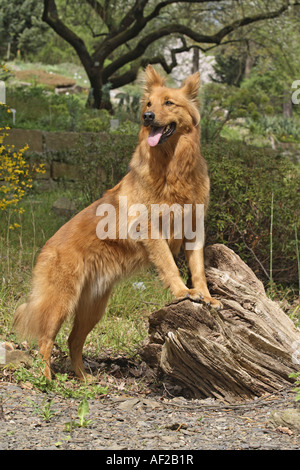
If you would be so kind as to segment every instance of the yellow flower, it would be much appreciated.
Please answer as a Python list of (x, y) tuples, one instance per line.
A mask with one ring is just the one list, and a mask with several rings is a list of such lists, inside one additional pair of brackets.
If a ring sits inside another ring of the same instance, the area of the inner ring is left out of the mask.
[(15, 230), (13, 229), (17, 228), (21, 227), (21, 225), (17, 223), (13, 223), (15, 224), (11, 224), (9, 227), (10, 230)]

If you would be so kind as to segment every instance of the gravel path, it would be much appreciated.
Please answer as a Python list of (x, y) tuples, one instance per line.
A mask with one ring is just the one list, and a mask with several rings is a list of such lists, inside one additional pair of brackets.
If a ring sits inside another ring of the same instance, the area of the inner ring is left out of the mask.
[[(120, 395), (107, 395), (101, 399), (88, 399), (89, 413), (85, 417), (85, 426), (78, 426), (78, 406), (81, 400), (69, 399), (54, 395), (47, 395), (38, 391), (26, 389), (15, 383), (0, 382), (0, 450), (39, 450), (109, 450), (113, 451), (130, 450), (173, 450), (178, 452), (190, 450), (295, 450), (300, 448), (300, 432), (290, 427), (272, 423), (270, 419), (272, 412), (295, 407), (295, 394), (290, 390), (284, 390), (276, 394), (234, 405), (226, 405), (212, 399), (200, 400), (187, 399), (180, 397), (167, 399), (160, 394), (129, 393)], [(48, 408), (51, 416), (45, 419), (45, 412)]]

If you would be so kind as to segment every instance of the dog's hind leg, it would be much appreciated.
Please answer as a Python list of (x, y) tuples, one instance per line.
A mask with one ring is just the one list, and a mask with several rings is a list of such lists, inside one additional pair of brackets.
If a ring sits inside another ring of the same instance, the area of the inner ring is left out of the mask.
[(86, 288), (83, 292), (75, 313), (73, 328), (69, 337), (68, 340), (71, 362), (73, 370), (80, 379), (85, 380), (89, 378), (89, 376), (86, 372), (83, 364), (82, 355), (83, 347), (87, 336), (93, 328), (101, 319), (105, 312), (105, 310), (111, 291), (110, 287), (105, 293), (95, 299), (91, 299), (91, 294)]
[(49, 284), (47, 275), (46, 277), (40, 268), (33, 283), (33, 287), (27, 303), (22, 305), (17, 309), (14, 320), (14, 327), (18, 336), (23, 339), (38, 341), (40, 355), (45, 362), (44, 374), (49, 380), (51, 379), (50, 362), (52, 349), (56, 336), (65, 320), (75, 311), (81, 291), (80, 280), (74, 276), (63, 284), (56, 271), (57, 282)]
[(23, 339), (34, 339), (38, 340), (39, 349), (39, 353), (44, 363), (44, 374), (47, 379), (51, 380), (50, 360), (53, 346), (56, 336), (64, 321), (70, 313), (70, 302), (66, 302), (66, 297), (52, 295), (51, 302), (47, 297), (35, 299), (33, 295), (28, 303), (22, 305), (17, 309), (14, 321), (14, 327), (18, 336)]
[(39, 347), (39, 353), (41, 356), (45, 364), (44, 365), (44, 373), (45, 377), (49, 380), (51, 380), (51, 368), (50, 364), (51, 360), (51, 355), (56, 335), (55, 333), (51, 338), (50, 334), (47, 338), (46, 336), (41, 338), (38, 343)]
[(57, 296), (53, 298), (50, 306), (48, 299), (46, 300), (47, 304), (44, 309), (40, 302), (40, 312), (44, 312), (42, 316), (41, 314), (38, 319), (39, 325), (39, 332), (38, 339), (39, 352), (42, 358), (45, 362), (44, 375), (51, 381), (51, 372), (50, 365), (51, 355), (55, 339), (63, 323), (74, 309), (69, 307), (75, 303), (75, 299), (71, 298), (67, 298), (62, 295), (61, 297)]

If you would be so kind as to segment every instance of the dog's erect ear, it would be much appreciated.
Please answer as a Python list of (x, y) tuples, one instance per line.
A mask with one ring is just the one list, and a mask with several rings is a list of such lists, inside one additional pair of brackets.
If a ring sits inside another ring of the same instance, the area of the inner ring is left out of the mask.
[(144, 75), (144, 89), (146, 93), (150, 93), (150, 92), (153, 87), (160, 86), (164, 86), (165, 84), (165, 79), (150, 65), (148, 65), (145, 70)]
[(197, 72), (196, 73), (188, 77), (184, 82), (182, 86), (182, 89), (190, 100), (195, 101), (197, 100), (198, 93), (200, 86), (200, 74), (201, 73)]
[(198, 100), (198, 93), (200, 86), (200, 76), (199, 71), (186, 79), (183, 84), (181, 88), (184, 93), (186, 97), (190, 102), (191, 106), (190, 105), (189, 110), (193, 120), (193, 124), (198, 127), (200, 120), (200, 114), (198, 108), (199, 107)]

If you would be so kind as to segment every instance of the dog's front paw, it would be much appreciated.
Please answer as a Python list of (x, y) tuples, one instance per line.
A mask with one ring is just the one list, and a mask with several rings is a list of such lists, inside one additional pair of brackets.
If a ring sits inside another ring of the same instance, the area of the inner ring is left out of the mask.
[(191, 300), (194, 301), (199, 302), (204, 299), (203, 298), (202, 294), (197, 290), (192, 288), (190, 289), (186, 288), (180, 292), (178, 292), (176, 296), (175, 295), (177, 301)]
[(188, 290), (187, 297), (189, 299), (196, 302), (200, 302), (204, 300), (204, 298), (202, 294), (196, 289), (194, 288), (192, 288)]
[(223, 307), (222, 303), (218, 300), (212, 297), (208, 296), (204, 296), (202, 301), (208, 305), (209, 305), (217, 310), (219, 310), (223, 308)]
[(190, 300), (199, 303), (204, 303), (218, 310), (222, 309), (223, 307), (222, 303), (218, 300), (208, 295), (203, 295), (198, 289), (192, 288), (191, 289), (187, 289), (181, 292), (176, 295), (176, 300), (179, 302), (186, 300)]

